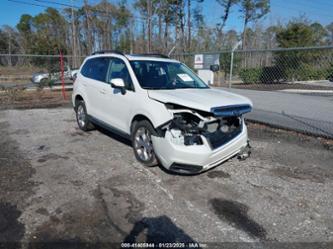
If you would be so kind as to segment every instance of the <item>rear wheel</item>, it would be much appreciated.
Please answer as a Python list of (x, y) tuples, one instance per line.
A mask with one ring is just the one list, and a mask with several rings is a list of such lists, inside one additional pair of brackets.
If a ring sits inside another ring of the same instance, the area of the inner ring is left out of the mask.
[(148, 167), (156, 166), (158, 163), (153, 147), (152, 141), (151, 138), (152, 135), (156, 134), (156, 132), (148, 120), (143, 120), (138, 122), (134, 125), (134, 127), (132, 133), (132, 143), (135, 156), (138, 161), (144, 165)]
[(87, 114), (87, 113), (84, 101), (82, 100), (81, 100), (77, 102), (76, 107), (76, 117), (79, 128), (84, 131), (88, 131), (94, 128), (93, 124), (91, 123)]
[(49, 79), (48, 78), (44, 78), (42, 79), (41, 79), (39, 83), (39, 87), (46, 87), (48, 84), (49, 83)]

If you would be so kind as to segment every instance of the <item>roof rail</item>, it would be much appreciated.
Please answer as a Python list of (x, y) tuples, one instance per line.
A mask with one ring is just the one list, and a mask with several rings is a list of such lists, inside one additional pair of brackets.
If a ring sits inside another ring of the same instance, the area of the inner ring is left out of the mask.
[(92, 53), (92, 55), (103, 54), (108, 53), (112, 53), (125, 56), (125, 54), (119, 51), (115, 50), (99, 50), (101, 51), (96, 51)]
[(145, 53), (141, 54), (130, 54), (133, 56), (143, 56), (152, 57), (167, 58), (171, 58), (168, 56), (163, 54), (155, 53)]

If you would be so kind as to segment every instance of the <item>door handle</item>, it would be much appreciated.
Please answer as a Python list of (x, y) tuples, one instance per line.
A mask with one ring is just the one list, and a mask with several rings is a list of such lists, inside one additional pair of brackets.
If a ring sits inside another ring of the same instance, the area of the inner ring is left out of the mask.
[(106, 94), (106, 90), (103, 89), (99, 91), (101, 94)]

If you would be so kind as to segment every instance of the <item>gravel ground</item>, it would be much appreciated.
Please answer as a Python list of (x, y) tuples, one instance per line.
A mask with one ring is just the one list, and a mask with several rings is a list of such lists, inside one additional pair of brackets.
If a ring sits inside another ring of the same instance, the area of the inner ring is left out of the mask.
[(44, 248), (49, 241), (94, 243), (99, 242), (164, 242), (168, 241), (197, 242), (333, 242), (333, 149), (332, 142), (273, 129), (253, 124), (249, 124), (249, 135), (252, 141), (253, 151), (251, 158), (241, 162), (234, 158), (207, 172), (194, 176), (183, 176), (167, 173), (158, 167), (146, 168), (136, 162), (129, 142), (101, 129), (85, 133), (78, 129), (75, 120), (73, 110), (69, 108), (49, 109), (5, 110), (0, 112), (0, 242), (12, 241), (33, 242), (28, 248)]

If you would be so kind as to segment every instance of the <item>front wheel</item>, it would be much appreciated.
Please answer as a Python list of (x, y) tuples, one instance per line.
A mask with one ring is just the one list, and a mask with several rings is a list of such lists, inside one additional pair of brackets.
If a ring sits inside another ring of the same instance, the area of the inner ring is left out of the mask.
[(148, 167), (156, 166), (158, 163), (153, 147), (152, 143), (151, 136), (152, 135), (156, 133), (149, 121), (144, 120), (136, 123), (132, 132), (132, 143), (135, 156), (138, 161), (142, 164)]

